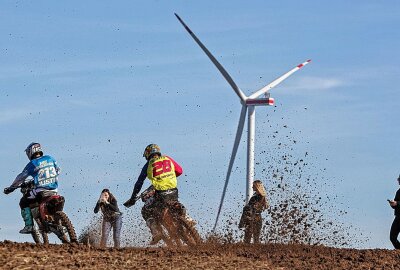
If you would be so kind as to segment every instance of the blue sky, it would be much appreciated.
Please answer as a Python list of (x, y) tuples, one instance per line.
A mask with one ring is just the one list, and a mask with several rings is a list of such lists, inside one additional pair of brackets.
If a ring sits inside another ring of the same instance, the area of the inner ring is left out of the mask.
[[(213, 221), (222, 189), (240, 110), (238, 98), (215, 68), (178, 22), (173, 13), (178, 13), (222, 64), (246, 94), (252, 93), (301, 62), (310, 58), (314, 61), (271, 92), (276, 101), (276, 108), (257, 108), (257, 127), (256, 159), (262, 163), (262, 151), (276, 148), (267, 138), (274, 131), (287, 124), (298, 141), (295, 151), (301, 153), (307, 152), (315, 158), (315, 165), (326, 168), (324, 178), (330, 180), (329, 192), (338, 196), (341, 205), (349, 211), (344, 222), (352, 225), (369, 237), (363, 247), (391, 248), (388, 233), (393, 215), (385, 200), (394, 196), (397, 186), (399, 150), (399, 53), (400, 4), (394, 1), (302, 1), (206, 1), (118, 1), (71, 1), (64, 3), (49, 1), (1, 1), (0, 8), (0, 136), (1, 142), (0, 168), (3, 188), (8, 186), (28, 161), (23, 151), (31, 141), (39, 141), (47, 152), (58, 160), (63, 170), (60, 180), (60, 191), (67, 198), (66, 211), (70, 215), (78, 230), (87, 224), (100, 191), (109, 186), (121, 203), (130, 196), (133, 184), (144, 162), (142, 152), (147, 143), (158, 143), (166, 153), (182, 164), (186, 174), (180, 178), (181, 198), (195, 218)], [(28, 237), (17, 235), (22, 224), (18, 204), (20, 195), (16, 192), (8, 196), (0, 195), (0, 239), (27, 241)], [(241, 143), (227, 198), (227, 209), (243, 196), (245, 179), (245, 144)], [(138, 206), (131, 210), (125, 210), (126, 217), (140, 217)], [(261, 176), (262, 165), (256, 167), (256, 175)]]

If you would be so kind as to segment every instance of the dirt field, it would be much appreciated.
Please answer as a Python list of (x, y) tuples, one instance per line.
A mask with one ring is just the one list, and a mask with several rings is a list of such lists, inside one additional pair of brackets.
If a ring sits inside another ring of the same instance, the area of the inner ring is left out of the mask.
[(98, 249), (84, 245), (58, 245), (40, 246), (24, 243), (15, 243), (6, 241), (0, 243), (0, 269), (149, 269), (149, 267), (157, 267), (153, 269), (297, 269), (400, 269), (400, 251), (382, 250), (367, 250), (339, 249), (317, 246), (268, 244), (264, 245), (208, 245), (200, 246), (194, 249), (139, 248), (107, 249)]

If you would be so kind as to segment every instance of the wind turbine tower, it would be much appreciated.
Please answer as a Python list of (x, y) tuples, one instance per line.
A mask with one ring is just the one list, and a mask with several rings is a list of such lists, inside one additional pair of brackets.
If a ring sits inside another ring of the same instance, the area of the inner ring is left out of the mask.
[(236, 84), (228, 73), (196, 36), (178, 15), (175, 12), (175, 15), (183, 26), (212, 62), (217, 68), (233, 89), (239, 98), (242, 105), (242, 107), (234, 143), (226, 177), (223, 192), (221, 198), (217, 216), (213, 231), (215, 231), (218, 222), (232, 169), (242, 134), (244, 127), (245, 119), (248, 110), (248, 121), (247, 156), (247, 170), (246, 193), (246, 204), (249, 201), (252, 194), (252, 184), (254, 180), (254, 164), (255, 142), (255, 110), (256, 106), (270, 106), (274, 105), (274, 99), (270, 97), (269, 91), (304, 66), (308, 64), (312, 60), (308, 60), (298, 65), (286, 73), (276, 79), (264, 87), (254, 92), (253, 94), (246, 96), (240, 88)]

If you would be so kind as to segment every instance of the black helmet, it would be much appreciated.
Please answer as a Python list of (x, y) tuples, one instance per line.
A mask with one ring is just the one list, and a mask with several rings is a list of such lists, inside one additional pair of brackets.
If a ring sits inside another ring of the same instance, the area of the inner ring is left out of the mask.
[(29, 160), (31, 160), (35, 157), (37, 156), (39, 157), (43, 156), (43, 152), (40, 144), (38, 143), (32, 142), (34, 143), (29, 144), (25, 150), (25, 152)]

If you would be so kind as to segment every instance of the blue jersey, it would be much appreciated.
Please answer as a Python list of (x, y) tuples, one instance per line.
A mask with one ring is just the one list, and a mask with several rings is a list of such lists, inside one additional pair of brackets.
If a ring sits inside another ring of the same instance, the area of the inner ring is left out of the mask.
[(16, 187), (20, 185), (27, 177), (31, 176), (33, 179), (35, 190), (39, 191), (42, 190), (56, 190), (58, 187), (58, 182), (59, 168), (55, 159), (50, 156), (46, 155), (32, 160), (26, 165), (22, 173), (18, 175), (11, 186)]

